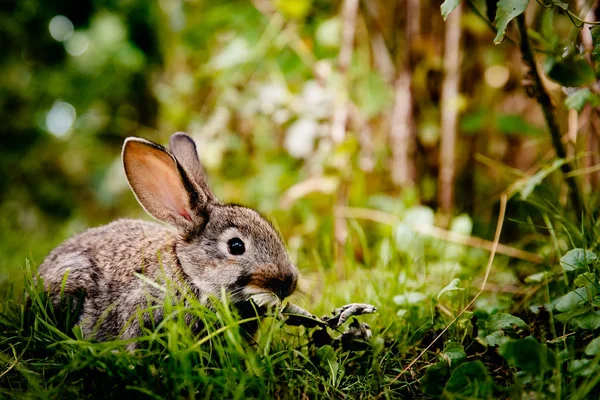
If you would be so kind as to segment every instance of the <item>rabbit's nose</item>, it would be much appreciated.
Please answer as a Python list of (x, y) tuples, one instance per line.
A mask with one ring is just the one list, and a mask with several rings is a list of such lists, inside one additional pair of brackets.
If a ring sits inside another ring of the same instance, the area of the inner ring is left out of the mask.
[(276, 278), (271, 281), (270, 288), (281, 300), (291, 295), (295, 290), (297, 285), (298, 275), (296, 271), (292, 270), (283, 272)]
[(289, 296), (295, 291), (298, 279), (298, 271), (295, 266), (290, 264), (281, 266), (273, 263), (265, 264), (260, 266), (251, 277), (249, 284), (271, 291), (281, 299)]

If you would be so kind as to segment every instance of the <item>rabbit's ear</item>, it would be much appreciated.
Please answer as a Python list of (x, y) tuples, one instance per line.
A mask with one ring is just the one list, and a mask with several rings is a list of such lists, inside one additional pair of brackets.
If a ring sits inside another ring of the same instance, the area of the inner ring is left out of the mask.
[(198, 190), (204, 193), (209, 202), (216, 202), (216, 199), (208, 184), (208, 182), (202, 166), (199, 159), (194, 140), (189, 136), (182, 132), (177, 132), (170, 137), (169, 146), (170, 152), (174, 155), (177, 160), (186, 170), (189, 173), (190, 177), (198, 187)]
[(125, 173), (129, 184), (139, 202), (147, 212), (158, 220), (169, 223), (184, 232), (188, 232), (196, 230), (205, 223), (208, 200), (203, 194), (198, 192), (188, 177), (186, 172), (173, 156), (163, 147), (143, 139), (135, 138), (127, 138), (123, 147), (122, 157)]

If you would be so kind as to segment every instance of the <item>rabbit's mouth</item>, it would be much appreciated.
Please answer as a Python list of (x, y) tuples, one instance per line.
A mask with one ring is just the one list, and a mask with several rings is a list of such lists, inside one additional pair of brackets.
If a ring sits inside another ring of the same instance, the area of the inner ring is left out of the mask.
[(253, 302), (256, 306), (261, 307), (273, 307), (277, 306), (281, 304), (281, 299), (272, 291), (267, 288), (255, 286), (256, 285), (249, 285), (244, 288), (243, 292), (245, 296), (245, 301), (249, 301)]
[(274, 293), (270, 292), (262, 292), (260, 293), (256, 293), (250, 296), (249, 299), (250, 300), (260, 307), (275, 307), (281, 305), (281, 300)]

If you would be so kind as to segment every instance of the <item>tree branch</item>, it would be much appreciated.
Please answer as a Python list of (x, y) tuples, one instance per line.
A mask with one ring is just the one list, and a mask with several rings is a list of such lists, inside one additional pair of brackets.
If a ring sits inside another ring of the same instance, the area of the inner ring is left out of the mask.
[[(528, 93), (531, 97), (535, 97), (543, 112), (551, 137), (554, 148), (556, 153), (559, 158), (564, 159), (567, 157), (566, 151), (561, 139), (561, 134), (559, 126), (556, 120), (554, 107), (548, 94), (541, 80), (529, 41), (524, 13), (517, 17), (517, 23), (520, 36), (520, 48), (523, 60), (529, 69), (528, 74), (531, 80), (531, 86), (526, 87)], [(561, 167), (564, 176), (569, 189), (569, 194), (579, 222), (583, 219), (584, 213), (584, 208), (580, 191), (575, 177), (571, 176), (573, 169), (570, 163), (565, 162)]]

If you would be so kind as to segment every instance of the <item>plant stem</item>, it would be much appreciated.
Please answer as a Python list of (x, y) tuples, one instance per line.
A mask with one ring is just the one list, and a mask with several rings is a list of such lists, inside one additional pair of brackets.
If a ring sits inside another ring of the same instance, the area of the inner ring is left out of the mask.
[[(560, 129), (555, 116), (554, 107), (548, 94), (541, 80), (529, 41), (525, 19), (525, 12), (517, 17), (518, 28), (520, 35), (520, 48), (523, 60), (529, 69), (529, 75), (532, 80), (531, 86), (526, 88), (528, 93), (531, 97), (535, 97), (543, 112), (551, 137), (554, 149), (558, 157), (562, 159), (566, 159), (567, 153), (561, 139)], [(578, 221), (582, 221), (584, 214), (584, 208), (581, 195), (575, 176), (571, 176), (573, 169), (570, 163), (566, 162), (560, 167), (564, 176), (569, 189), (570, 197), (577, 216)]]

